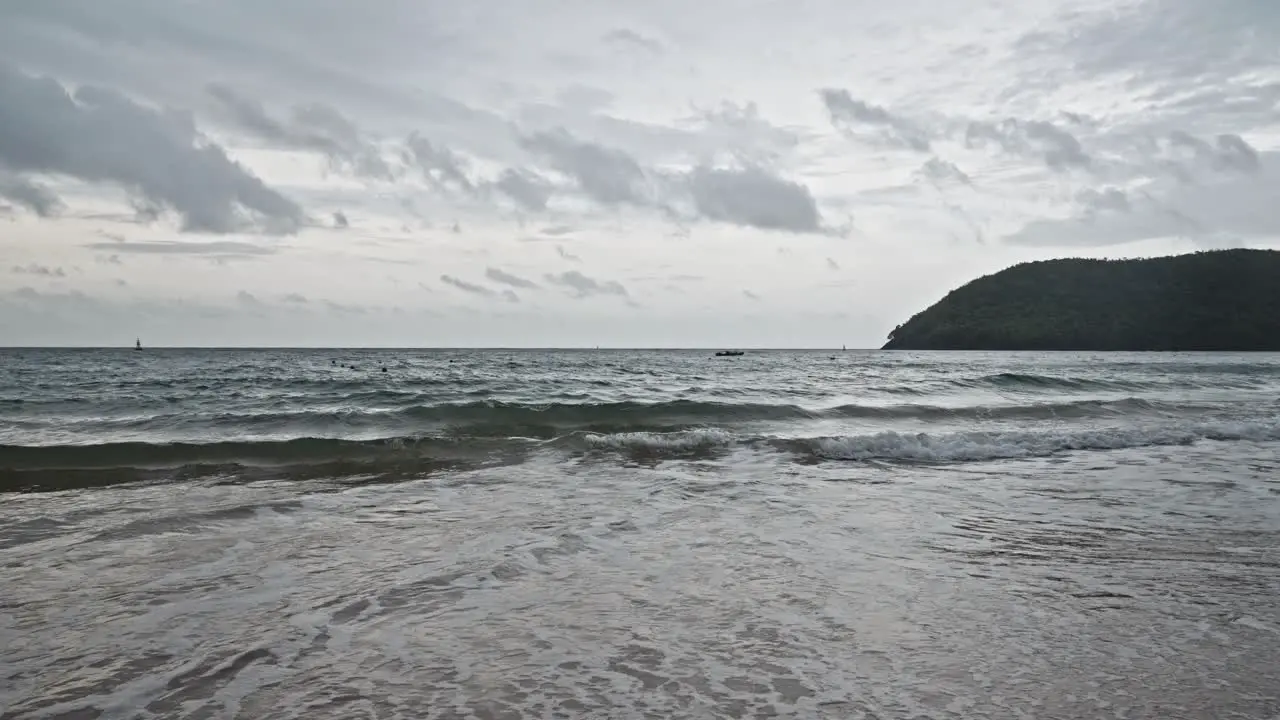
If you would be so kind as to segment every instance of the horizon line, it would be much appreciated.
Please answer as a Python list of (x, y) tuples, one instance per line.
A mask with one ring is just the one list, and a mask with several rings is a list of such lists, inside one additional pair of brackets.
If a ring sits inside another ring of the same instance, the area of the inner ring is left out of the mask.
[[(447, 346), (369, 345), (365, 346), (319, 345), (276, 346), (264, 345), (153, 345), (142, 347), (142, 351), (153, 350), (395, 350), (416, 351), (487, 350), (570, 351), (623, 350), (684, 351), (723, 350), (768, 351), (885, 351), (879, 347), (859, 347), (838, 348), (827, 346), (800, 346), (794, 347), (772, 346), (603, 346)], [(0, 350), (104, 350), (137, 351), (134, 345), (0, 345)]]

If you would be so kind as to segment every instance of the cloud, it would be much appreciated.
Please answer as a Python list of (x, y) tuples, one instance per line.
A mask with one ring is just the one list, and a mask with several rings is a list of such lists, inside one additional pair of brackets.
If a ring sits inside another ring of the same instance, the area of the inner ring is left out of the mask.
[(660, 54), (664, 51), (662, 44), (635, 31), (624, 28), (619, 28), (606, 33), (603, 39), (608, 43), (626, 47), (639, 49), (649, 53)]
[(518, 303), (522, 301), (515, 292), (509, 289), (505, 289), (500, 292), (487, 287), (465, 281), (446, 274), (439, 277), (442, 282), (470, 294), (490, 298), (499, 298), (511, 303)]
[(336, 149), (328, 139), (320, 136), (296, 133), (282, 123), (269, 116), (261, 104), (240, 95), (231, 88), (219, 83), (211, 83), (205, 87), (210, 96), (217, 100), (227, 118), (240, 128), (269, 141), (283, 145), (326, 151)]
[[(951, 138), (957, 128), (961, 129), (962, 138), (967, 148), (994, 146), (1005, 153), (1027, 158), (1036, 158), (1051, 169), (1060, 171), (1075, 168), (1089, 168), (1094, 162), (1076, 135), (1048, 120), (1007, 117), (997, 121), (936, 113), (927, 122), (920, 122), (886, 108), (853, 98), (847, 90), (827, 88), (820, 93), (833, 125), (847, 133), (857, 134), (868, 128), (878, 129), (883, 142), (921, 152), (930, 151), (934, 139)], [(953, 164), (934, 157), (921, 168), (921, 174), (935, 180), (956, 180), (967, 184), (969, 177)], [(1077, 114), (1065, 113), (1075, 125), (1084, 119)]]
[(625, 287), (616, 281), (602, 281), (591, 278), (577, 271), (568, 271), (556, 274), (547, 274), (545, 277), (548, 282), (568, 289), (573, 297), (581, 299), (593, 296), (616, 296), (628, 298), (629, 294)]
[(496, 296), (496, 292), (490, 288), (464, 281), (453, 276), (445, 274), (440, 276), (440, 281), (468, 293), (488, 297)]
[(1077, 138), (1071, 133), (1049, 122), (1040, 120), (1024, 121), (1014, 118), (1008, 118), (997, 122), (977, 120), (970, 122), (965, 132), (965, 145), (971, 148), (994, 144), (1007, 153), (1026, 156), (1031, 155), (1040, 157), (1050, 169), (1063, 170), (1075, 167), (1088, 167), (1092, 161)]
[(536, 283), (521, 277), (506, 272), (498, 268), (489, 267), (486, 271), (486, 277), (492, 281), (518, 288), (527, 289), (534, 289), (540, 287)]
[(428, 181), (438, 188), (445, 189), (451, 186), (468, 193), (474, 191), (474, 187), (465, 170), (463, 158), (448, 148), (435, 144), (416, 132), (409, 135), (405, 142), (404, 158), (406, 162), (417, 168)]
[(760, 301), (761, 297), (757, 294), (749, 290), (743, 290), (742, 293), (746, 298), (755, 301)]
[(831, 270), (840, 270), (840, 265), (832, 258), (827, 256), (826, 261), (826, 266)]
[(1275, 198), (1280, 197), (1280, 152), (1259, 153), (1257, 174), (1233, 172), (1203, 178), (1193, 183), (1174, 177), (1159, 178), (1136, 190), (1122, 191), (1116, 188), (1085, 189), (1076, 196), (1080, 207), (1066, 218), (1037, 220), (1027, 224), (1005, 239), (1011, 244), (1040, 247), (1102, 247), (1158, 238), (1187, 238), (1205, 246), (1218, 247), (1227, 238), (1266, 240), (1280, 236), (1280, 215), (1274, 211)]
[(62, 278), (67, 276), (61, 267), (49, 267), (33, 263), (25, 266), (14, 266), (10, 271), (15, 274), (21, 274)]
[(342, 229), (350, 228), (350, 223), (348, 217), (341, 211), (333, 212), (333, 223), (335, 228)]
[(847, 90), (829, 88), (819, 91), (833, 126), (852, 134), (868, 126), (878, 128), (881, 132), (881, 139), (886, 142), (920, 152), (928, 152), (931, 146), (927, 133), (912, 122), (889, 111), (883, 107), (853, 98)]
[(1191, 155), (1190, 159), (1202, 169), (1211, 169), (1219, 171), (1233, 171), (1251, 174), (1258, 172), (1260, 165), (1258, 151), (1238, 134), (1219, 134), (1212, 143), (1194, 136), (1184, 131), (1173, 131), (1168, 138), (1171, 149), (1187, 151)]
[(547, 160), (553, 168), (571, 178), (581, 192), (601, 205), (610, 206), (625, 204), (647, 205), (649, 200), (645, 193), (645, 172), (635, 159), (623, 151), (576, 139), (563, 129), (537, 133), (523, 139), (522, 143), (524, 147)]
[(781, 230), (793, 232), (818, 232), (821, 228), (821, 217), (814, 198), (806, 187), (798, 183), (780, 178), (757, 166), (750, 166), (740, 169), (715, 169), (700, 165), (689, 174), (689, 185), (697, 212), (704, 217), (712, 220), (770, 230)]
[(1128, 196), (1123, 190), (1111, 187), (1100, 190), (1087, 188), (1077, 193), (1077, 201), (1083, 206), (1092, 210), (1103, 211), (1126, 212), (1131, 209)]
[[(24, 132), (70, 154), (61, 165), (112, 162), (111, 174), (9, 166), (28, 198), (34, 186), (68, 206), (39, 220), (40, 206), (0, 199), (15, 215), (0, 215), (8, 253), (0, 277), (40, 288), (73, 283), (6, 271), (34, 260), (56, 266), (112, 301), (214, 297), (233, 318), (218, 330), (220, 342), (242, 342), (253, 319), (232, 299), (240, 287), (266, 302), (286, 332), (263, 333), (267, 341), (298, 336), (310, 320), (329, 345), (369, 341), (382, 304), (437, 313), (429, 324), (398, 322), (378, 340), (409, 342), (425, 333), (442, 342), (713, 344), (830, 342), (829, 316), (807, 315), (835, 280), (870, 319), (845, 323), (850, 342), (871, 342), (939, 291), (1018, 260), (1078, 253), (1081, 246), (1145, 242), (1108, 253), (1161, 253), (1220, 242), (1272, 243), (1280, 79), (1273, 73), (1280, 18), (1269, 0), (1035, 0), (1029, 3), (870, 3), (815, 15), (764, 4), (739, 13), (732, 2), (607, 4), (590, 12), (555, 2), (530, 10), (509, 0), (475, 3), (313, 0), (166, 2), (151, 0), (32, 2), (0, 0), (0, 56), (24, 73), (55, 77), (78, 124), (66, 133), (61, 114), (23, 110)], [(164, 192), (228, 198), (224, 178), (206, 182), (204, 147), (309, 211), (296, 242), (277, 244), (253, 236), (270, 219), (236, 200), (211, 201), (235, 234), (190, 240), (229, 240), (255, 247), (147, 244), (84, 248), (103, 223), (130, 223), (129, 241), (183, 241), (146, 221), (187, 222)], [(128, 99), (148, 122), (114, 123), (105, 134), (77, 88), (101, 87)], [(653, 304), (632, 314), (617, 294), (570, 302), (573, 287), (543, 279), (572, 268)], [(826, 234), (856, 212), (857, 254), (785, 232)], [(322, 277), (343, 277), (343, 294), (369, 315), (325, 305)], [(438, 269), (397, 286), (386, 279), (387, 262)], [(248, 274), (209, 273), (205, 259), (255, 258)], [(541, 286), (535, 291), (486, 277), (486, 264)], [(119, 164), (146, 165), (152, 189), (144, 193)], [(445, 272), (492, 293), (488, 299), (436, 280)], [(11, 79), (0, 104), (1, 126), (14, 129)], [(717, 267), (704, 283), (681, 283), (672, 276)], [(116, 322), (131, 342), (138, 320), (123, 311)], [(946, 31), (912, 42), (921, 19)], [(6, 156), (41, 143), (0, 141)], [(309, 305), (282, 300), (293, 289), (310, 298)], [(526, 301), (522, 307), (501, 296), (508, 288)], [(545, 247), (515, 241), (527, 235), (543, 238)], [(115, 277), (128, 278), (131, 292), (111, 286)], [(562, 238), (539, 227), (572, 227)]]
[(924, 163), (918, 172), (927, 179), (937, 182), (953, 181), (967, 185), (972, 183), (970, 176), (964, 172), (954, 163), (934, 157)]
[(245, 96), (225, 84), (212, 83), (205, 87), (209, 95), (217, 101), (222, 117), (238, 128), (276, 147), (313, 151), (327, 155), (333, 168), (349, 170), (355, 174), (380, 179), (393, 179), (394, 173), (373, 144), (363, 141), (358, 130), (353, 123), (335, 109), (319, 103), (311, 103), (295, 106), (291, 121), (279, 120), (268, 113), (261, 103)]
[(0, 197), (6, 198), (31, 211), (40, 217), (45, 218), (54, 216), (63, 208), (63, 204), (59, 197), (51, 191), (24, 178), (4, 172), (0, 168)]
[(540, 211), (545, 209), (552, 194), (552, 188), (543, 178), (527, 170), (516, 168), (511, 168), (504, 171), (493, 186), (526, 209), (534, 211)]
[(63, 174), (94, 183), (110, 183), (141, 196), (147, 202), (177, 211), (185, 231), (224, 233), (253, 228), (268, 232), (292, 233), (304, 221), (301, 208), (232, 160), (223, 149), (199, 134), (190, 116), (146, 107), (114, 90), (84, 84), (72, 93), (52, 78), (29, 76), (0, 64), (0, 163), (18, 172)]
[(723, 101), (716, 106), (698, 109), (694, 118), (684, 123), (699, 133), (698, 142), (707, 147), (697, 152), (698, 156), (726, 156), (736, 158), (740, 161), (767, 166), (775, 166), (786, 162), (789, 156), (807, 140), (814, 139), (815, 134), (793, 128), (780, 127), (767, 120), (755, 102), (738, 103)]
[(1067, 56), (1073, 72), (1092, 76), (1123, 75), (1131, 88), (1147, 86), (1185, 97), (1190, 89), (1218, 86), (1237, 79), (1252, 79), (1256, 83), (1264, 74), (1249, 78), (1251, 71), (1275, 68), (1275, 47), (1280, 41), (1280, 14), (1269, 0), (1222, 0), (1210, 4), (1193, 0), (1148, 0), (1092, 13), (1073, 13), (1063, 18), (1064, 22), (1046, 25), (1024, 35), (1016, 47), (1023, 56), (1044, 57), (1053, 52)]
[(294, 106), (292, 113), (293, 124), (299, 128), (306, 128), (321, 134), (330, 141), (350, 151), (361, 146), (362, 142), (361, 132), (351, 120), (334, 108), (322, 103), (310, 102)]
[(230, 257), (248, 257), (270, 255), (276, 252), (274, 248), (238, 241), (134, 241), (117, 240), (109, 242), (88, 243), (84, 247), (118, 253), (190, 255), (210, 255)]
[(309, 298), (297, 293), (289, 293), (281, 297), (283, 302), (291, 304), (309, 304)]

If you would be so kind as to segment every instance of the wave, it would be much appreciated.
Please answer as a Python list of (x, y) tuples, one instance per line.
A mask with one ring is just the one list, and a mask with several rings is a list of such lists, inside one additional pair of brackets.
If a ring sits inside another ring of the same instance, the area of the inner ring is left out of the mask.
[(339, 460), (356, 461), (370, 459), (429, 457), (475, 454), (492, 446), (474, 440), (465, 443), (442, 437), (395, 437), (371, 439), (353, 439), (307, 437), (283, 440), (232, 440), (206, 443), (176, 442), (163, 443), (135, 441), (88, 444), (32, 446), (0, 445), (0, 469), (15, 470), (116, 468), (120, 467), (159, 468), (198, 464), (282, 465)]
[(972, 385), (983, 385), (1001, 388), (1040, 388), (1074, 390), (1140, 390), (1153, 388), (1153, 383), (1133, 380), (1123, 381), (1088, 378), (1054, 376), (1037, 374), (1005, 372), (983, 376), (974, 381), (962, 381), (957, 384)]
[(1223, 422), (1147, 428), (1116, 427), (1076, 431), (1020, 431), (929, 433), (909, 433), (886, 431), (869, 434), (804, 438), (745, 438), (717, 430), (698, 430), (673, 433), (631, 433), (607, 435), (588, 435), (585, 439), (589, 446), (599, 449), (679, 454), (695, 451), (708, 451), (739, 446), (767, 448), (789, 454), (801, 460), (822, 461), (881, 461), (947, 463), (1046, 457), (1073, 451), (1100, 451), (1147, 447), (1190, 445), (1202, 441), (1280, 441), (1280, 422), (1244, 423)]
[(570, 431), (621, 432), (632, 430), (674, 430), (706, 426), (731, 426), (754, 423), (836, 420), (913, 420), (932, 421), (1080, 419), (1122, 417), (1161, 417), (1209, 413), (1222, 409), (1203, 404), (1162, 402), (1135, 397), (1114, 399), (957, 406), (922, 404), (873, 405), (851, 404), (816, 408), (784, 403), (751, 402), (735, 403), (689, 400), (648, 403), (629, 401), (611, 402), (527, 403), (482, 401), (376, 409), (342, 408), (224, 412), (192, 412), (116, 417), (13, 417), (10, 425), (30, 431), (45, 426), (62, 432), (85, 435), (125, 434), (185, 436), (213, 431), (229, 431), (237, 434), (300, 435), (350, 435), (363, 430), (383, 435), (440, 433), (460, 437), (535, 437), (550, 439)]
[(925, 396), (957, 390), (992, 390), (1034, 393), (1056, 393), (1115, 392), (1138, 393), (1155, 390), (1233, 389), (1242, 390), (1272, 387), (1275, 377), (1257, 372), (1251, 377), (1240, 374), (1225, 374), (1218, 376), (1181, 376), (1171, 373), (1152, 379), (1108, 379), (1096, 377), (1050, 375), (1044, 374), (1003, 372), (984, 375), (925, 380), (914, 384), (902, 384), (885, 387), (880, 390), (891, 395)]
[(368, 439), (304, 438), (274, 441), (232, 441), (205, 443), (165, 443), (125, 442), (84, 445), (34, 446), (0, 445), (0, 489), (26, 473), (133, 468), (143, 470), (204, 467), (219, 471), (247, 467), (294, 467), (330, 465), (351, 472), (411, 471), (441, 463), (523, 462), (533, 453), (585, 454), (619, 452), (648, 456), (677, 457), (737, 449), (754, 449), (786, 454), (803, 461), (849, 461), (958, 462), (1052, 456), (1063, 452), (1193, 444), (1200, 441), (1280, 441), (1280, 421), (1263, 422), (1200, 422), (1148, 427), (1117, 427), (1077, 430), (911, 433), (891, 431), (841, 436), (793, 437), (745, 434), (714, 427), (662, 432), (639, 431), (614, 433), (571, 432), (549, 440), (529, 438), (455, 438), (436, 436), (417, 436)]
[(881, 460), (943, 463), (1045, 457), (1072, 451), (1099, 451), (1146, 447), (1190, 445), (1202, 441), (1252, 441), (1259, 442), (1280, 440), (1280, 423), (1215, 423), (1183, 427), (1145, 428), (1109, 428), (1086, 431), (1051, 432), (1019, 431), (986, 433), (966, 432), (941, 434), (884, 432), (869, 435), (815, 438), (783, 442), (782, 446), (800, 454), (823, 460)]

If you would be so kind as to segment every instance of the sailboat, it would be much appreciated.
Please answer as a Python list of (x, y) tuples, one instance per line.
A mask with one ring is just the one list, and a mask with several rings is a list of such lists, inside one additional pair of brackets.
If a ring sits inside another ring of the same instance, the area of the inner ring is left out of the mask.
[(140, 338), (138, 338), (135, 343), (135, 351), (141, 351), (142, 349)]

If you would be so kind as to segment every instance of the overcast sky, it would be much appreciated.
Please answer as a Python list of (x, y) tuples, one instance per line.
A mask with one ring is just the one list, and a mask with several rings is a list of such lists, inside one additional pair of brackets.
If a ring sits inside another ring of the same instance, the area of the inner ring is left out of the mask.
[(1144, 256), (1232, 246), (1280, 246), (1280, 4), (1272, 0), (507, 0), (57, 0), (0, 0), (0, 344), (73, 345), (240, 345), (874, 347), (891, 328), (959, 284), (1020, 261), (1065, 256)]

